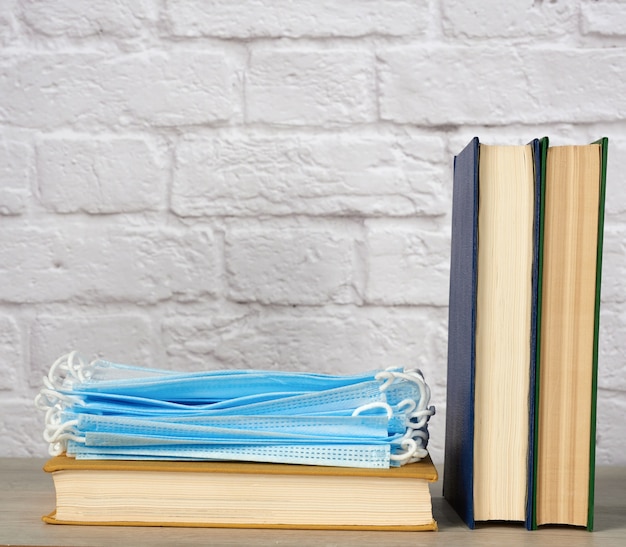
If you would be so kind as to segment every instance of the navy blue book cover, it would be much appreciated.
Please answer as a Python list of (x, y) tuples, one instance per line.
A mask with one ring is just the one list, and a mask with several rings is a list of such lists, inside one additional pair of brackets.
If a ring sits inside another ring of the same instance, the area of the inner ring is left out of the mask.
[(530, 143), (533, 151), (534, 175), (535, 182), (533, 239), (532, 300), (530, 351), (531, 360), (530, 367), (529, 400), (529, 435), (528, 458), (528, 480), (525, 527), (530, 530), (536, 528), (535, 522), (536, 456), (536, 390), (537, 374), (539, 313), (540, 305), (541, 257), (541, 226), (544, 184), (545, 176), (545, 155), (549, 140), (540, 141), (536, 139)]
[(476, 300), (477, 281), (478, 177), (479, 140), (475, 137), (454, 160), (449, 307), (446, 425), (443, 492), (444, 496), (470, 528), (474, 528), (473, 489), (474, 439), (474, 396)]
[[(478, 232), (479, 164), (479, 140), (475, 137), (455, 159), (453, 190), (448, 338), (447, 401), (446, 435), (443, 489), (444, 496), (470, 528), (475, 528), (473, 492), (474, 446), (474, 407), (475, 349)], [(535, 383), (538, 316), (538, 302), (540, 283), (540, 243), (543, 172), (542, 147), (548, 145), (537, 140), (530, 142), (533, 153), (535, 186), (533, 240), (532, 303), (530, 350), (529, 428), (527, 473), (528, 481), (525, 525), (529, 529), (533, 528), (535, 464)]]

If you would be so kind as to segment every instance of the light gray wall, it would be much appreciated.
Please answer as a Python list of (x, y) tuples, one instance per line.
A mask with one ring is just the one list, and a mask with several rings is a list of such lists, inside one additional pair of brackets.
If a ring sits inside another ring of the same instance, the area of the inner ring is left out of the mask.
[(46, 370), (58, 355), (73, 349), (123, 362), (193, 370), (212, 367), (252, 367), (344, 372), (399, 365), (423, 368), (439, 413), (431, 420), (431, 448), (435, 461), (442, 461), (444, 440), (451, 170), (453, 156), (476, 134), (486, 143), (519, 144), (548, 134), (553, 144), (585, 143), (607, 135), (610, 139), (599, 386), (598, 463), (626, 463), (624, 420), (626, 412), (624, 278), (626, 107), (626, 3), (606, 1), (326, 0), (159, 1), (1, 0), (0, 23), (0, 435), (0, 455), (46, 455), (41, 419), (32, 402)]

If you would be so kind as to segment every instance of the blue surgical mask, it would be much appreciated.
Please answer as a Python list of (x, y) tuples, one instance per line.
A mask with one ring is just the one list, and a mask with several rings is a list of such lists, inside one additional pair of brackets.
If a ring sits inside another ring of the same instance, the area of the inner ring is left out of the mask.
[[(50, 444), (50, 453), (57, 454), (65, 450), (76, 458), (239, 459), (250, 461), (314, 462), (318, 465), (346, 465), (352, 452), (356, 466), (392, 466), (417, 461), (425, 456), (428, 439), (427, 421), (435, 410), (429, 406), (430, 392), (420, 372), (397, 368), (346, 376), (266, 371), (214, 371), (182, 374), (98, 361), (88, 364), (74, 353), (54, 364), (38, 398), (38, 406), (46, 410), (45, 438)], [(290, 449), (281, 456), (278, 447)]]
[(375, 379), (376, 371), (353, 375), (334, 375), (277, 371), (241, 370), (222, 370), (187, 373), (177, 373), (156, 369), (145, 369), (98, 360), (88, 363), (74, 352), (54, 362), (46, 382), (48, 387), (64, 393), (80, 393), (86, 396), (100, 394), (136, 397), (183, 404), (210, 403), (235, 399), (260, 394), (275, 394), (287, 392), (293, 394), (337, 388)]
[(226, 416), (179, 418), (175, 420), (155, 419), (143, 419), (132, 417), (88, 415), (66, 412), (62, 420), (62, 425), (49, 431), (51, 441), (63, 433), (72, 433), (76, 439), (91, 436), (92, 439), (101, 439), (109, 445), (142, 444), (145, 438), (147, 444), (155, 444), (154, 439), (168, 440), (167, 445), (179, 439), (186, 441), (198, 440), (210, 444), (220, 444), (243, 441), (247, 442), (266, 441), (278, 438), (312, 442), (320, 439), (327, 440), (332, 439), (343, 440), (350, 439), (354, 442), (387, 442), (388, 435), (386, 415), (372, 416), (296, 416)]
[(181, 445), (177, 447), (161, 446), (148, 447), (142, 450), (130, 449), (124, 447), (103, 451), (99, 448), (91, 449), (71, 440), (68, 447), (68, 455), (81, 459), (152, 459), (241, 461), (334, 466), (342, 467), (385, 468), (390, 467), (391, 449), (390, 444), (374, 445), (302, 445), (280, 444), (265, 446), (229, 446), (209, 448), (191, 445)]

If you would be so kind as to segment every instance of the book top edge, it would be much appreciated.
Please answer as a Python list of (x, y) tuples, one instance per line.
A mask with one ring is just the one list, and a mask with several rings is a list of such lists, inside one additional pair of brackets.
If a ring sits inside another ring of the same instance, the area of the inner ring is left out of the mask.
[(64, 455), (52, 457), (45, 463), (43, 470), (48, 473), (70, 470), (126, 471), (179, 472), (289, 475), (348, 476), (423, 479), (433, 483), (438, 480), (437, 470), (429, 456), (419, 462), (395, 468), (381, 469), (282, 464), (232, 461), (170, 461), (148, 460), (79, 460)]

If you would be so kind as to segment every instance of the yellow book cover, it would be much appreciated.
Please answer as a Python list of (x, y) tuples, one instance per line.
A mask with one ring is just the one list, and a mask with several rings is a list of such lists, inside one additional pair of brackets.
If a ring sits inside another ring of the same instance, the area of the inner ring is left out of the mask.
[(79, 460), (65, 456), (57, 456), (45, 463), (44, 470), (52, 475), (56, 491), (56, 511), (42, 518), (45, 522), (55, 524), (262, 528), (383, 530), (437, 530), (437, 524), (433, 517), (429, 483), (438, 480), (437, 470), (429, 457), (419, 462), (391, 469), (372, 469), (241, 462), (183, 461)]

